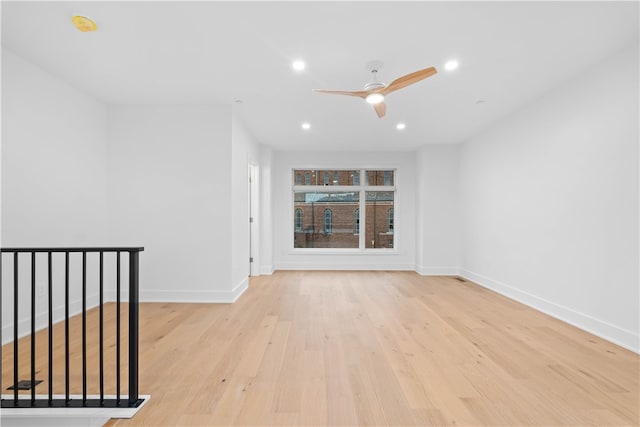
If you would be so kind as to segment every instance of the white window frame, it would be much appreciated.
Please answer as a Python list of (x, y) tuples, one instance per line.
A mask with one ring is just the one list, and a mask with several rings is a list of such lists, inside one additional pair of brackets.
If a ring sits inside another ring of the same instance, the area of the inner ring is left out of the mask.
[[(298, 192), (315, 192), (328, 193), (351, 192), (359, 192), (359, 205), (358, 205), (360, 221), (359, 234), (359, 248), (294, 248), (293, 234), (289, 240), (290, 251), (292, 253), (357, 254), (398, 254), (397, 212), (398, 204), (398, 169), (394, 167), (387, 167), (341, 168), (317, 166), (319, 167), (295, 167), (291, 168), (292, 179), (288, 182), (294, 182), (293, 177), (295, 170), (345, 171), (359, 171), (359, 182), (366, 185), (293, 185), (291, 190), (290, 211), (296, 213), (294, 208), (295, 199), (294, 194)], [(381, 192), (388, 191), (394, 193), (393, 216), (394, 231), (393, 248), (368, 248), (365, 241), (366, 237), (366, 192), (377, 191)], [(382, 185), (368, 185), (366, 171), (387, 171), (393, 171), (393, 185), (388, 186)], [(289, 229), (294, 231), (295, 223), (295, 214), (292, 214)], [(365, 232), (363, 233), (363, 223), (365, 227)]]

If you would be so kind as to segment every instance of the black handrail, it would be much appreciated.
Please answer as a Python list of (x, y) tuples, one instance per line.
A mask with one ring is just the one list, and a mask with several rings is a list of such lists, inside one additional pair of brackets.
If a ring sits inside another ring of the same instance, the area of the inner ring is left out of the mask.
[[(14, 287), (13, 316), (13, 384), (14, 388), (12, 398), (1, 399), (1, 408), (56, 407), (138, 407), (145, 399), (140, 399), (138, 390), (139, 312), (139, 253), (145, 249), (140, 247), (52, 247), (50, 248), (0, 248), (0, 254), (13, 254), (13, 283)], [(70, 280), (69, 253), (82, 253), (82, 399), (72, 399), (70, 392), (70, 374), (69, 285)], [(104, 277), (104, 253), (116, 253), (116, 374), (116, 396), (112, 399), (105, 399), (104, 386), (104, 313), (103, 309), (105, 284)], [(99, 384), (100, 393), (98, 398), (88, 397), (87, 389), (87, 253), (97, 253), (99, 257)], [(31, 304), (31, 326), (30, 330), (31, 354), (30, 397), (21, 399), (18, 392), (19, 372), (18, 350), (19, 332), (18, 328), (19, 316), (18, 292), (19, 288), (19, 254), (31, 254), (31, 277), (30, 282)], [(46, 398), (38, 398), (35, 392), (36, 378), (36, 275), (36, 253), (47, 253), (48, 327), (48, 394)], [(52, 253), (64, 253), (64, 291), (65, 327), (64, 331), (65, 363), (65, 398), (54, 398), (53, 391), (53, 267)], [(121, 280), (121, 253), (129, 253), (129, 286), (128, 393), (126, 400), (120, 395), (120, 374)], [(2, 321), (2, 272), (4, 259), (0, 255), (0, 322)], [(2, 372), (2, 349), (0, 345), (0, 373)], [(0, 374), (0, 390), (5, 382)], [(0, 323), (0, 342), (2, 341), (2, 328)]]
[(45, 248), (0, 248), (1, 253), (29, 253), (34, 252), (38, 253), (47, 252), (57, 253), (76, 252), (127, 252), (132, 253), (144, 251), (144, 247), (67, 247)]

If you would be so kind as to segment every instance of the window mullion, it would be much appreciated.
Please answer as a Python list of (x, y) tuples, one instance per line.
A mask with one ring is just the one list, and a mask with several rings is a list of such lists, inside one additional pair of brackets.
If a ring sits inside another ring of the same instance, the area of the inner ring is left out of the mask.
[(359, 194), (359, 206), (360, 212), (359, 216), (360, 220), (359, 235), (359, 249), (363, 251), (366, 247), (365, 241), (366, 237), (366, 209), (364, 197), (365, 199), (365, 192), (364, 187), (361, 187)]

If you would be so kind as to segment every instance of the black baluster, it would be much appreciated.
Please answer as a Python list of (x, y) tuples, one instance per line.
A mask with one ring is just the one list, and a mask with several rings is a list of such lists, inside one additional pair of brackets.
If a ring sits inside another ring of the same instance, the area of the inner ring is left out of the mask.
[(100, 250), (99, 271), (100, 275), (99, 280), (99, 309), (100, 313), (99, 328), (99, 336), (100, 368), (99, 376), (100, 386), (100, 403), (102, 407), (104, 404), (104, 361), (103, 352), (104, 350), (103, 346), (104, 334), (103, 325), (104, 321), (103, 304), (103, 269), (104, 253)]
[(118, 407), (120, 403), (120, 380), (121, 374), (120, 370), (121, 336), (121, 254), (118, 250), (117, 255), (117, 264), (116, 271), (117, 269), (116, 282), (116, 321), (116, 403)]
[(83, 250), (82, 255), (82, 384), (83, 392), (82, 394), (83, 406), (86, 406), (87, 396), (87, 371), (86, 348), (86, 275), (86, 256), (87, 252)]
[(35, 332), (36, 310), (36, 279), (35, 275), (36, 269), (36, 265), (35, 252), (31, 252), (31, 406), (35, 406), (35, 355), (36, 339)]
[(19, 296), (18, 292), (19, 286), (19, 278), (18, 263), (19, 253), (15, 251), (14, 256), (14, 326), (14, 375), (14, 403), (16, 408), (18, 405), (18, 376), (19, 372), (18, 349), (18, 324), (19, 320), (18, 315), (18, 308)]
[(69, 341), (69, 276), (69, 251), (66, 251), (65, 254), (65, 404), (68, 406), (70, 402), (69, 391), (69, 360), (70, 356)]
[(52, 406), (53, 394), (53, 317), (53, 290), (52, 257), (52, 253), (50, 250), (48, 253), (48, 343), (49, 347), (48, 352), (49, 356), (48, 361), (48, 396), (49, 406)]
[(130, 251), (129, 276), (129, 390), (128, 388), (129, 396), (128, 402), (130, 407), (135, 405), (138, 399), (138, 335), (139, 331), (138, 316), (138, 305), (139, 299), (138, 284), (139, 265), (138, 267), (139, 257), (138, 251)]
[[(3, 317), (3, 299), (2, 294), (3, 296), (2, 289), (2, 267), (3, 263), (2, 252), (0, 249), (0, 322)], [(3, 388), (2, 389), (3, 380), (2, 371), (3, 364), (2, 360), (3, 360), (2, 337), (2, 327), (0, 327), (0, 395)], [(1, 397), (0, 401), (1, 402)], [(1, 403), (0, 405), (1, 408)]]

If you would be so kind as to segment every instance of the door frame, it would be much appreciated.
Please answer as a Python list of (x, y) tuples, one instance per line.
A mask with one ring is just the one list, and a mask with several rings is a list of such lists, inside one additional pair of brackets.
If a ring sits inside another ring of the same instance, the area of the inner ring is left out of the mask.
[(248, 180), (249, 232), (249, 276), (260, 276), (259, 250), (259, 236), (260, 232), (259, 223), (259, 167), (256, 163), (248, 162)]

